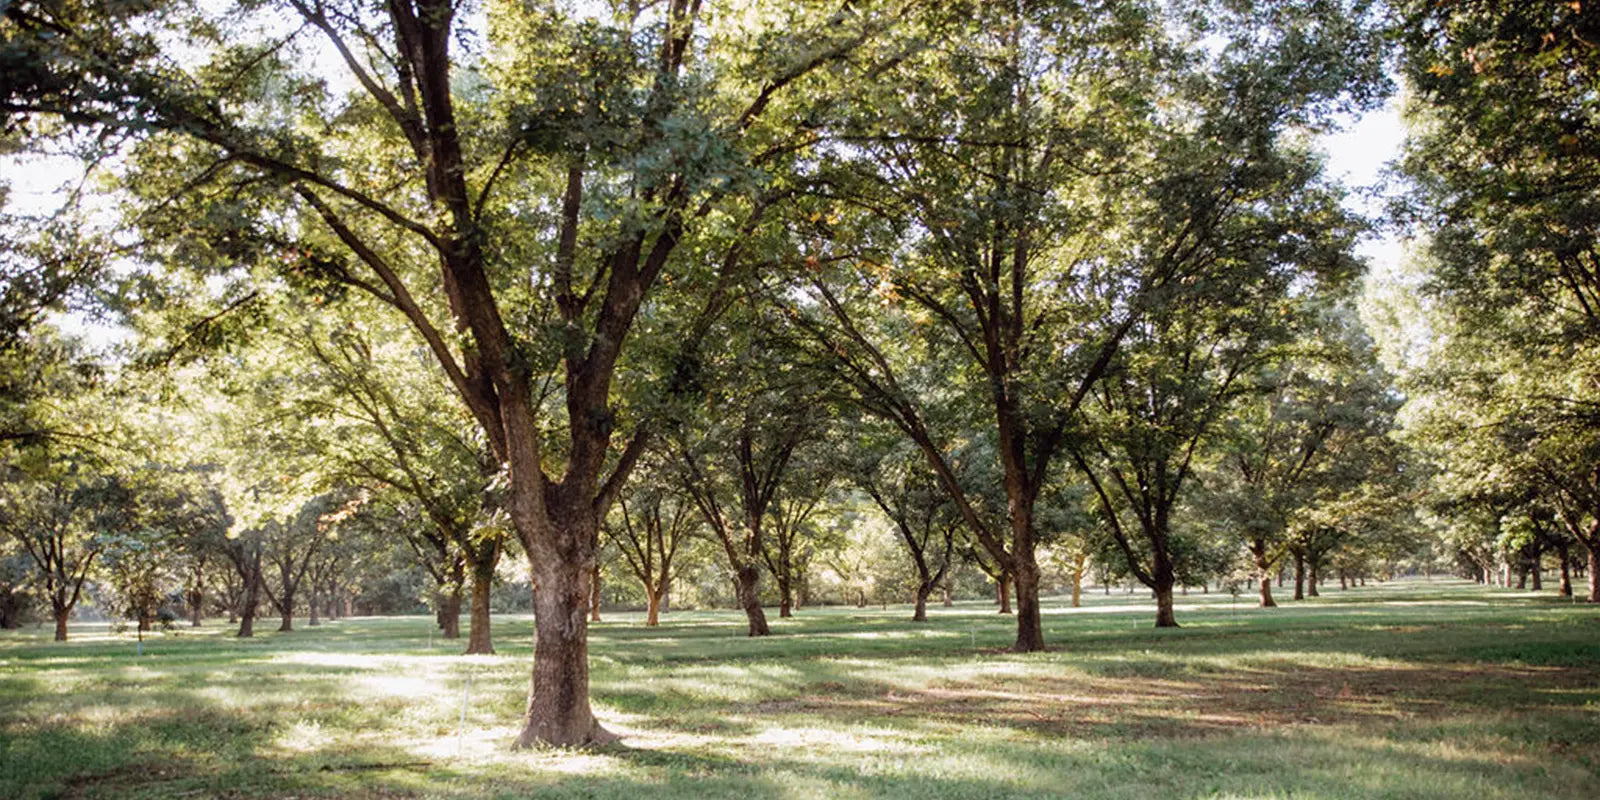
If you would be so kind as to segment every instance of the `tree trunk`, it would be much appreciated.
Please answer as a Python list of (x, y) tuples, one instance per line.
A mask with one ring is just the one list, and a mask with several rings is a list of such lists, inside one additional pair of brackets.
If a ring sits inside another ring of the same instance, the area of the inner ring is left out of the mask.
[(192, 589), (188, 594), (187, 598), (190, 608), (191, 627), (201, 627), (203, 619), (203, 608), (204, 594), (202, 589)]
[(1307, 567), (1308, 587), (1307, 595), (1310, 597), (1319, 597), (1318, 584), (1320, 580), (1320, 559), (1311, 559)]
[(1587, 579), (1589, 590), (1588, 601), (1592, 603), (1600, 603), (1600, 548), (1585, 545), (1588, 553)]
[(1559, 562), (1559, 596), (1568, 597), (1572, 596), (1573, 592), (1570, 566), (1569, 562), (1570, 558), (1569, 546), (1564, 542), (1557, 547)]
[[(1153, 588), (1157, 605), (1157, 616), (1155, 626), (1159, 628), (1180, 627), (1175, 619), (1173, 604), (1173, 589), (1175, 582), (1175, 573), (1172, 565), (1165, 555), (1158, 552), (1151, 575), (1155, 584)], [(1270, 574), (1263, 574), (1263, 583), (1270, 581)]]
[(780, 618), (790, 618), (794, 615), (792, 611), (793, 605), (793, 598), (790, 581), (786, 576), (780, 575), (776, 579), (778, 584), (780, 599)]
[(588, 599), (589, 621), (594, 622), (601, 622), (601, 611), (602, 593), (600, 569), (598, 564), (589, 571), (589, 592)]
[(655, 627), (659, 625), (659, 616), (661, 608), (664, 591), (658, 590), (653, 590), (647, 587), (646, 591), (647, 597), (647, 617), (645, 623), (646, 627)]
[[(593, 536), (590, 532), (538, 530), (532, 536), (537, 546), (531, 555), (535, 617), (535, 648), (530, 691), (524, 727), (514, 745), (523, 749), (540, 744), (560, 746), (581, 746), (609, 742), (618, 738), (601, 727), (590, 710), (586, 612), (589, 600), (588, 561), (592, 559)], [(563, 544), (583, 552), (572, 554), (581, 558), (558, 559), (557, 546)], [(548, 512), (558, 520), (576, 520), (581, 511), (560, 515), (561, 509), (551, 508)]]
[(923, 583), (918, 586), (914, 596), (914, 610), (912, 620), (914, 622), (927, 622), (927, 600), (934, 588), (930, 583)]
[(1012, 650), (1019, 652), (1037, 652), (1045, 649), (1043, 637), (1039, 590), (1039, 575), (1037, 565), (1031, 557), (1031, 553), (1026, 557), (1018, 553), (1014, 580), (1016, 585), (1017, 607), (1017, 638)]
[(460, 637), (460, 615), (463, 598), (462, 586), (457, 582), (447, 594), (441, 594), (439, 604), (437, 618), (444, 639), (456, 639)]
[(492, 643), (491, 626), (491, 611), (490, 604), (494, 573), (494, 560), (488, 560), (486, 566), (483, 560), (474, 563), (471, 590), (469, 632), (466, 654), (490, 655), (495, 653)]
[(759, 578), (759, 568), (752, 564), (740, 567), (737, 576), (737, 594), (738, 600), (748, 619), (748, 636), (752, 637), (765, 636), (771, 633), (760, 603), (758, 582)]
[(321, 624), (319, 614), (319, 603), (321, 599), (316, 589), (315, 583), (311, 589), (308, 607), (308, 626), (318, 626)]
[(948, 586), (941, 587), (942, 595), (942, 602), (945, 607), (952, 607), (954, 604), (952, 593)]
[(1294, 553), (1294, 565), (1295, 583), (1293, 599), (1297, 601), (1305, 599), (1306, 569), (1305, 557), (1302, 551), (1296, 550)]
[[(1259, 581), (1259, 607), (1268, 608), (1277, 607), (1271, 593), (1273, 576), (1272, 565), (1266, 558), (1266, 544), (1264, 539), (1258, 537), (1251, 540), (1249, 548), (1253, 557), (1258, 571)], [(1281, 579), (1282, 572), (1281, 568), (1277, 573)]]
[(260, 596), (260, 583), (259, 575), (252, 579), (247, 581), (243, 606), (240, 613), (239, 629), (237, 634), (238, 638), (253, 638), (253, 623), (259, 606)]
[(281, 612), (281, 623), (278, 632), (293, 632), (292, 624), (294, 603), (294, 599), (293, 592), (286, 589), (283, 596), (280, 610)]
[(998, 579), (996, 589), (999, 608), (998, 613), (1003, 614), (1008, 614), (1012, 613), (1010, 598), (1010, 576), (1006, 573), (1002, 573)]
[(64, 642), (68, 640), (68, 619), (70, 615), (70, 609), (58, 606), (53, 608), (53, 615), (55, 624), (54, 641), (60, 642)]

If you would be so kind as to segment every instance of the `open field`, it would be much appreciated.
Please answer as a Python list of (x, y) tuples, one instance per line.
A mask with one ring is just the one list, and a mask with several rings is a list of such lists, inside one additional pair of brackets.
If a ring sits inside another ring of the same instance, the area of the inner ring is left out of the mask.
[(1586, 798), (1600, 797), (1600, 608), (1455, 582), (1417, 581), (1355, 589), (1269, 611), (1220, 595), (1181, 597), (1179, 631), (1150, 629), (1154, 610), (1136, 596), (1090, 594), (1081, 610), (1046, 604), (1048, 653), (1010, 655), (1012, 620), (979, 603), (932, 609), (929, 625), (907, 623), (908, 609), (803, 609), (766, 640), (746, 640), (738, 612), (673, 612), (659, 629), (643, 629), (637, 615), (615, 614), (592, 629), (593, 694), (597, 712), (624, 744), (594, 752), (509, 752), (526, 692), (533, 625), (528, 617), (496, 618), (497, 657), (461, 657), (456, 643), (429, 638), (429, 619), (357, 619), (240, 642), (219, 622), (148, 639), (139, 658), (131, 634), (108, 636), (104, 625), (80, 625), (67, 645), (51, 644), (48, 627), (0, 634), (0, 797), (693, 797), (980, 798), (1018, 796), (1121, 798), (1255, 797)]

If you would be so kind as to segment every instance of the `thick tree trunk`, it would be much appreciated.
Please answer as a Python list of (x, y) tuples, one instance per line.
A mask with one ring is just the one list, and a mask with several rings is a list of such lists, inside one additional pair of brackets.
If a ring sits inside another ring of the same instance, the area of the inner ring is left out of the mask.
[[(1155, 585), (1152, 588), (1154, 592), (1157, 605), (1157, 616), (1155, 626), (1159, 628), (1179, 627), (1174, 615), (1173, 602), (1173, 589), (1175, 582), (1175, 573), (1172, 565), (1164, 554), (1158, 553), (1151, 576)], [(1271, 574), (1263, 574), (1263, 583), (1270, 581)]]
[(281, 609), (281, 623), (278, 632), (292, 632), (293, 628), (292, 624), (294, 604), (294, 597), (292, 592), (286, 590), (282, 599)]
[(476, 654), (487, 655), (494, 654), (491, 630), (491, 611), (490, 604), (494, 573), (494, 562), (489, 560), (486, 567), (482, 562), (474, 564), (471, 588), (469, 632), (466, 654)]
[(934, 589), (933, 585), (926, 583), (920, 583), (916, 591), (914, 597), (914, 609), (912, 621), (917, 622), (925, 622), (928, 620), (927, 615), (927, 601)]
[(203, 619), (203, 607), (204, 595), (203, 590), (197, 589), (191, 589), (187, 594), (187, 599), (190, 609), (190, 613), (191, 627), (201, 627)]
[(777, 579), (780, 597), (780, 618), (791, 618), (793, 615), (793, 596), (790, 581), (787, 577), (779, 576)]
[(308, 604), (308, 626), (317, 626), (321, 625), (319, 613), (320, 596), (313, 585)]
[(54, 637), (54, 641), (60, 642), (64, 642), (68, 640), (68, 619), (70, 615), (70, 609), (58, 606), (53, 608), (53, 615), (55, 624)]
[(543, 744), (562, 746), (581, 746), (612, 741), (617, 737), (601, 728), (589, 705), (586, 614), (589, 598), (588, 568), (582, 564), (564, 563), (554, 558), (537, 557), (534, 561), (535, 648), (530, 693), (523, 730), (514, 744), (518, 749)]
[(240, 613), (239, 629), (237, 634), (237, 638), (253, 638), (253, 623), (259, 607), (260, 595), (260, 579), (249, 580), (245, 592), (245, 596), (243, 606)]
[(1559, 588), (1558, 595), (1564, 597), (1570, 597), (1573, 593), (1570, 564), (1570, 554), (1569, 547), (1565, 542), (1557, 546), (1558, 557), (1560, 562), (1559, 567)]
[(996, 592), (996, 599), (999, 606), (998, 613), (1003, 614), (1008, 614), (1012, 613), (1012, 609), (1010, 600), (1011, 576), (1006, 573), (1002, 573), (1001, 577), (997, 579)]
[(1587, 580), (1589, 589), (1588, 594), (1588, 601), (1592, 603), (1600, 603), (1600, 547), (1586, 546), (1588, 553)]
[(588, 598), (589, 618), (590, 622), (602, 622), (601, 611), (602, 593), (600, 569), (597, 564), (589, 573), (589, 594)]
[(1019, 551), (1016, 558), (1016, 567), (1013, 579), (1016, 585), (1017, 605), (1017, 637), (1012, 649), (1018, 652), (1036, 652), (1044, 650), (1039, 592), (1039, 573), (1030, 551), (1025, 558)]
[(456, 639), (460, 637), (460, 614), (463, 601), (463, 587), (458, 583), (448, 592), (440, 596), (437, 616), (438, 626), (441, 630), (444, 639)]
[(1320, 559), (1311, 559), (1307, 567), (1308, 579), (1308, 587), (1307, 595), (1310, 597), (1319, 597), (1318, 585), (1320, 581)]
[[(1259, 581), (1259, 607), (1268, 608), (1277, 606), (1271, 593), (1273, 573), (1271, 564), (1266, 557), (1266, 545), (1264, 539), (1256, 538), (1251, 540), (1249, 548), (1253, 557), (1258, 573)], [(1280, 568), (1278, 575), (1283, 574)]]
[(1530, 568), (1532, 588), (1533, 591), (1543, 591), (1542, 570), (1542, 553), (1541, 556), (1535, 556)]
[(752, 564), (740, 567), (737, 576), (737, 596), (741, 607), (747, 615), (749, 637), (767, 636), (771, 633), (761, 605), (759, 595), (759, 568)]
[(651, 590), (648, 586), (646, 590), (647, 598), (647, 617), (645, 623), (646, 627), (655, 627), (659, 625), (659, 619), (664, 591), (656, 590)]

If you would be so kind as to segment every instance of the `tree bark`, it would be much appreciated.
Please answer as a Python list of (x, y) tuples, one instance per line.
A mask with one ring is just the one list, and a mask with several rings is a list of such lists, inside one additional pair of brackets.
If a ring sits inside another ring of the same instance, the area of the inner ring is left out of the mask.
[(460, 637), (460, 614), (463, 601), (463, 590), (459, 581), (446, 593), (441, 594), (439, 602), (438, 619), (438, 626), (441, 630), (444, 639), (456, 639)]
[[(1172, 565), (1166, 557), (1158, 554), (1151, 576), (1155, 585), (1153, 587), (1157, 604), (1157, 616), (1155, 626), (1159, 628), (1180, 627), (1176, 621), (1173, 606), (1173, 589), (1175, 582), (1175, 573)], [(1270, 574), (1263, 574), (1264, 583), (1271, 580)]]
[(655, 627), (659, 625), (659, 619), (664, 591), (647, 589), (647, 616), (645, 624), (648, 627)]
[[(602, 728), (590, 708), (586, 613), (590, 594), (588, 576), (594, 538), (591, 532), (539, 530), (532, 534), (539, 546), (532, 553), (536, 639), (530, 691), (524, 726), (514, 745), (522, 749), (539, 744), (562, 746), (583, 746), (613, 741), (618, 737)], [(578, 551), (570, 561), (551, 557), (558, 542)], [(550, 515), (560, 521), (576, 520), (581, 512), (563, 514), (567, 509), (551, 508)]]
[(1589, 589), (1588, 596), (1588, 601), (1592, 603), (1600, 603), (1600, 550), (1593, 546), (1585, 545), (1588, 552), (1587, 580)]
[(1307, 570), (1304, 552), (1296, 549), (1294, 555), (1295, 588), (1293, 598), (1297, 601), (1305, 599), (1306, 580)]
[(1532, 589), (1534, 591), (1543, 591), (1542, 570), (1542, 553), (1536, 553), (1530, 565)]
[(285, 589), (281, 602), (280, 613), (281, 611), (281, 623), (278, 632), (293, 632), (292, 624), (294, 603), (294, 594), (292, 590)]
[(601, 611), (602, 593), (600, 569), (597, 564), (589, 572), (589, 585), (588, 606), (590, 622), (602, 622)]
[(753, 637), (770, 635), (770, 629), (760, 603), (758, 582), (759, 578), (759, 568), (753, 564), (747, 564), (739, 568), (737, 575), (737, 595), (739, 603), (747, 616), (748, 624), (748, 636)]
[(201, 627), (204, 613), (203, 607), (204, 595), (203, 590), (199, 589), (191, 589), (186, 598), (190, 607), (190, 613), (191, 627)]
[(319, 614), (319, 607), (320, 598), (318, 593), (314, 584), (313, 584), (308, 603), (308, 626), (318, 626), (321, 624)]
[(1560, 563), (1558, 596), (1565, 597), (1570, 597), (1573, 593), (1571, 577), (1569, 546), (1564, 542), (1556, 547)]
[(1020, 652), (1036, 652), (1044, 650), (1039, 592), (1039, 575), (1036, 563), (1030, 558), (1023, 558), (1019, 552), (1013, 579), (1016, 585), (1018, 633), (1013, 650)]
[(933, 586), (926, 584), (920, 584), (916, 590), (914, 598), (914, 610), (912, 620), (914, 622), (927, 622), (927, 601), (929, 596), (933, 590)]
[(1318, 585), (1320, 581), (1320, 558), (1309, 559), (1307, 567), (1308, 578), (1307, 597), (1319, 597)]
[[(1266, 544), (1263, 538), (1258, 537), (1251, 540), (1250, 549), (1258, 571), (1259, 583), (1259, 607), (1268, 608), (1277, 607), (1271, 593), (1272, 586), (1273, 566), (1266, 557)], [(1280, 568), (1278, 575), (1283, 574)]]
[(790, 618), (793, 616), (792, 609), (793, 604), (792, 599), (793, 598), (790, 582), (787, 576), (779, 575), (776, 579), (778, 586), (780, 598), (780, 618)]
[(494, 561), (481, 559), (474, 562), (471, 589), (469, 632), (466, 654), (490, 655), (495, 652), (492, 642), (490, 604), (494, 573)]
[(247, 582), (244, 601), (240, 614), (239, 630), (237, 634), (238, 638), (253, 638), (253, 623), (259, 607), (260, 597), (260, 583), (259, 568), (256, 568), (256, 574)]
[(997, 580), (996, 593), (999, 606), (998, 613), (1003, 614), (1012, 614), (1012, 609), (1010, 599), (1010, 590), (1011, 576), (1003, 572)]
[(68, 640), (68, 619), (70, 615), (70, 609), (59, 607), (53, 608), (53, 615), (55, 624), (54, 637), (54, 641), (60, 642), (64, 642)]

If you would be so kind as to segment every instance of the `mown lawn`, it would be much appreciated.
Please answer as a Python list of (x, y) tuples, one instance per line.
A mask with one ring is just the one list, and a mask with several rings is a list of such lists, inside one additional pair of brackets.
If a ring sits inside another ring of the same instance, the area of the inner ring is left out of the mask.
[(1047, 653), (1010, 655), (1012, 622), (981, 603), (932, 609), (930, 624), (913, 625), (907, 607), (803, 609), (766, 640), (747, 640), (737, 612), (673, 612), (659, 629), (641, 628), (638, 615), (614, 614), (592, 629), (593, 701), (605, 725), (626, 737), (621, 745), (590, 752), (511, 752), (531, 666), (531, 618), (497, 618), (495, 657), (459, 657), (456, 643), (429, 638), (429, 619), (357, 619), (239, 642), (220, 622), (147, 640), (142, 658), (130, 634), (111, 636), (103, 625), (79, 625), (65, 646), (49, 642), (49, 627), (0, 634), (0, 798), (277, 797), (919, 798), (1066, 797), (1103, 798), (1600, 798), (1600, 608), (1454, 582), (1416, 581), (1368, 587), (1267, 611), (1219, 595), (1182, 597), (1179, 630), (1152, 630), (1153, 609), (1137, 595), (1089, 595), (1084, 609), (1046, 603)]

